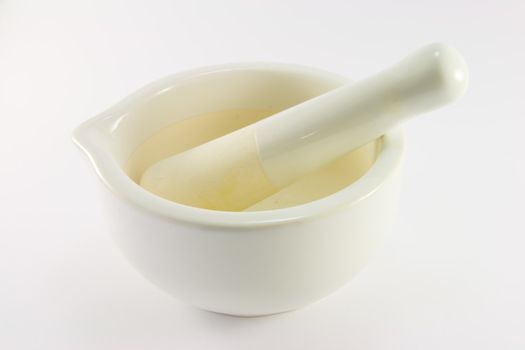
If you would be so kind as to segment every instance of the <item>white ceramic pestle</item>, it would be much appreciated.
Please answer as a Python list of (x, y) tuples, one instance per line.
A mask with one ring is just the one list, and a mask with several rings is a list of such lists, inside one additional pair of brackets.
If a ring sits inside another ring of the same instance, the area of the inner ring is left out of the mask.
[(431, 44), (415, 52), (389, 69), (364, 80), (341, 87), (287, 109), (260, 121), (182, 153), (167, 158), (151, 166), (143, 175), (140, 183), (142, 187), (164, 198), (188, 205), (210, 209), (234, 211), (242, 210), (272, 194), (304, 175), (362, 145), (379, 137), (411, 116), (435, 109), (457, 99), (465, 92), (468, 82), (468, 71), (465, 62), (456, 50), (443, 44)]

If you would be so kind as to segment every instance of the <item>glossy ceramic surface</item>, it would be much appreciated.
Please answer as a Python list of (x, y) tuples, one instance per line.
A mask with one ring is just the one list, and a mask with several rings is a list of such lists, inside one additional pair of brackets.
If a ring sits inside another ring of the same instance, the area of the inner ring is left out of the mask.
[[(83, 124), (75, 131), (74, 140), (89, 157), (103, 183), (110, 191), (103, 189), (105, 206), (116, 242), (134, 267), (147, 279), (182, 301), (207, 310), (235, 315), (248, 316), (271, 314), (295, 309), (321, 299), (346, 283), (360, 270), (379, 243), (394, 219), (400, 182), (399, 172), (403, 153), (404, 142), (401, 130), (391, 131), (383, 137), (381, 150), (369, 171), (352, 185), (330, 196), (302, 205), (276, 210), (248, 212), (223, 212), (190, 207), (165, 200), (141, 188), (124, 171), (126, 162), (135, 148), (156, 131), (176, 121), (198, 114), (232, 108), (273, 108), (281, 110), (347, 83), (345, 78), (329, 73), (295, 65), (256, 63), (247, 63), (210, 67), (170, 76), (140, 90), (107, 111)], [(248, 92), (252, 86), (258, 86), (257, 94)]]

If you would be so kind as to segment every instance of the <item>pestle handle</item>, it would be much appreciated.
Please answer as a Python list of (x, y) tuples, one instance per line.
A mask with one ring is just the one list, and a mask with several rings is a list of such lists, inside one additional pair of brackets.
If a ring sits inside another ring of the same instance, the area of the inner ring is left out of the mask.
[(389, 69), (357, 83), (345, 85), (253, 124), (179, 154), (164, 159), (152, 166), (143, 174), (140, 184), (146, 189), (163, 197), (180, 203), (203, 208), (235, 211), (242, 210), (269, 196), (300, 177), (377, 138), (409, 117), (439, 107), (460, 97), (466, 89), (468, 82), (468, 71), (465, 63), (457, 51), (442, 44), (432, 44), (421, 49)]
[(297, 178), (358, 147), (379, 137), (409, 117), (440, 107), (460, 97), (466, 91), (468, 83), (468, 71), (466, 63), (456, 50), (443, 44), (435, 43), (422, 48), (390, 68), (364, 80), (343, 86), (274, 115), (254, 125), (255, 135), (262, 165), (270, 181), (278, 187), (286, 186)]

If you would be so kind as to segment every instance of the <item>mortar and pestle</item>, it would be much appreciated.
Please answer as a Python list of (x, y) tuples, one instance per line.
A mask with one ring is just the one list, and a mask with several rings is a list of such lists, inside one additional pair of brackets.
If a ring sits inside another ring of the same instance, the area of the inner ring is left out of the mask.
[(455, 50), (442, 44), (433, 44), (421, 49), (389, 69), (367, 79), (354, 83), (341, 76), (305, 67), (283, 64), (246, 63), (211, 67), (174, 75), (149, 85), (75, 129), (74, 140), (90, 158), (99, 176), (111, 191), (103, 191), (105, 210), (117, 243), (131, 264), (149, 280), (182, 301), (210, 311), (243, 316), (265, 315), (296, 309), (320, 299), (348, 282), (363, 266), (395, 218), (404, 140), (398, 125), (408, 118), (444, 105), (460, 97), (466, 90), (469, 76), (464, 61)]

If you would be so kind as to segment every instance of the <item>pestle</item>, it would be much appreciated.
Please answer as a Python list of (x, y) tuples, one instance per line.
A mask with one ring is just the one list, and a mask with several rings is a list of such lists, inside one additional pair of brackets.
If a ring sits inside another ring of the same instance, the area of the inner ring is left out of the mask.
[(139, 183), (142, 187), (162, 197), (183, 204), (210, 209), (232, 211), (242, 210), (269, 196), (306, 174), (381, 136), (410, 117), (442, 106), (460, 97), (465, 92), (468, 82), (468, 71), (465, 62), (456, 50), (443, 44), (436, 43), (423, 47), (390, 68), (364, 80), (342, 86), (250, 125), (179, 154), (174, 155), (158, 162), (145, 171)]

